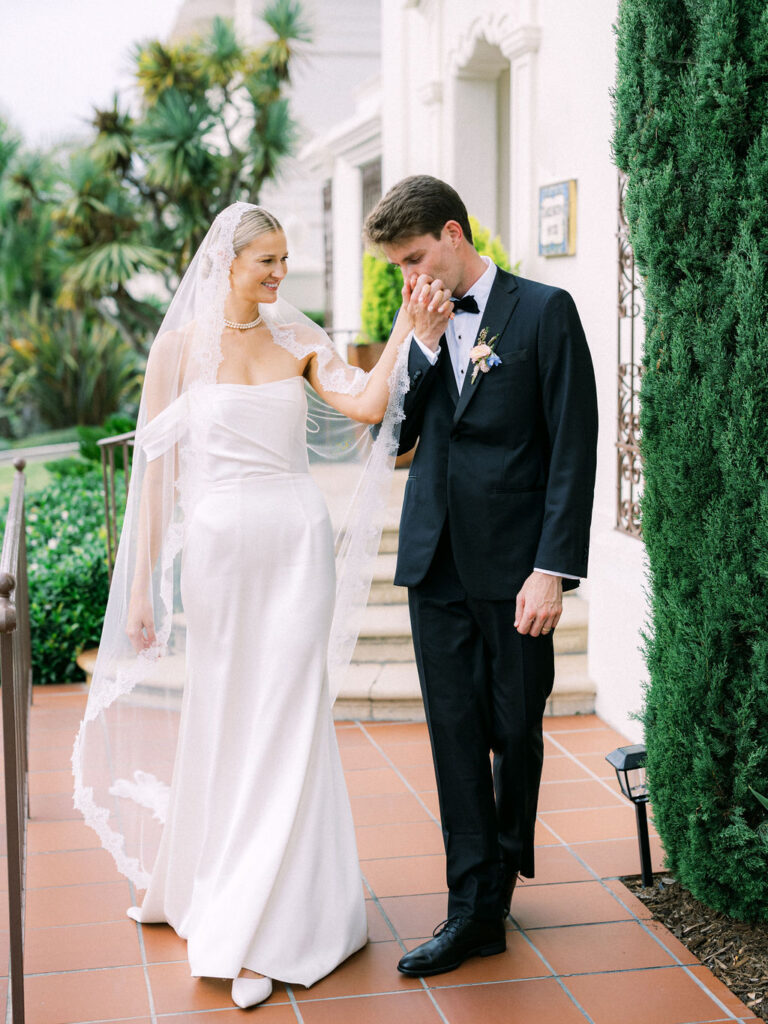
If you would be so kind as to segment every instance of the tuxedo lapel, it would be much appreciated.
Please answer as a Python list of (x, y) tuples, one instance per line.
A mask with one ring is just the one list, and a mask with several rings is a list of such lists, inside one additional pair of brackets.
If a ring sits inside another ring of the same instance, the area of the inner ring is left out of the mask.
[(459, 395), (447, 342), (446, 336), (444, 334), (440, 340), (440, 348), (441, 352), (437, 365), (454, 406), (459, 402)]
[[(478, 333), (487, 326), (487, 341), (499, 336), (494, 350), (498, 351), (503, 342), (503, 334), (519, 300), (518, 287), (514, 276), (498, 269), (486, 306)], [(465, 374), (465, 379), (454, 414), (454, 424), (462, 416), (477, 391), (481, 388), (483, 379), (487, 375), (479, 371), (475, 382), (471, 383), (474, 366), (470, 358)], [(488, 373), (494, 372), (492, 367)]]

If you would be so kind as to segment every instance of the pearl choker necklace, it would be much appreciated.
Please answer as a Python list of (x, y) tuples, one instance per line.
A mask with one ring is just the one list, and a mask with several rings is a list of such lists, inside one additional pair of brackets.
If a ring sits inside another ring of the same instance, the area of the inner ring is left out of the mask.
[(255, 320), (248, 323), (240, 323), (232, 321), (224, 317), (224, 323), (227, 327), (239, 330), (246, 330), (254, 328), (258, 326), (262, 323), (263, 319), (260, 314)]

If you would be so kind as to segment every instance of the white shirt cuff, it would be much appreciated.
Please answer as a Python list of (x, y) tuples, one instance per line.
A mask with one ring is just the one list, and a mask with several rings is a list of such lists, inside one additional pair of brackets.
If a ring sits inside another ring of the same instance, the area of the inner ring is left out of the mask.
[(555, 572), (550, 570), (546, 570), (538, 568), (534, 568), (534, 572), (539, 572), (543, 574), (561, 577), (565, 579), (580, 579), (581, 577), (563, 573), (561, 572)]
[(431, 365), (435, 365), (439, 356), (439, 349), (434, 351), (425, 345), (416, 337), (415, 332), (412, 335), (412, 340), (415, 341)]

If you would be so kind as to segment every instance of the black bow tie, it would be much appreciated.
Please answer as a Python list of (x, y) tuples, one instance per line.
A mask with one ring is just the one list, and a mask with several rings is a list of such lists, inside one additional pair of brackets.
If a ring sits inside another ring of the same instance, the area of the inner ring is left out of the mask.
[(456, 313), (462, 312), (477, 313), (479, 312), (479, 308), (473, 295), (466, 295), (460, 299), (452, 298), (453, 306), (453, 312)]

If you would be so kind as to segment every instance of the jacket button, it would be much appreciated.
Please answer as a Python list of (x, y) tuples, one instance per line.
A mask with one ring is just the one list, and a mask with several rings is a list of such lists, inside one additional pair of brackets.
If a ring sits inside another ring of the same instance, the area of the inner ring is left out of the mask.
[(412, 378), (414, 382), (418, 382), (421, 378), (423, 374), (423, 372), (421, 369), (417, 369), (414, 373)]

